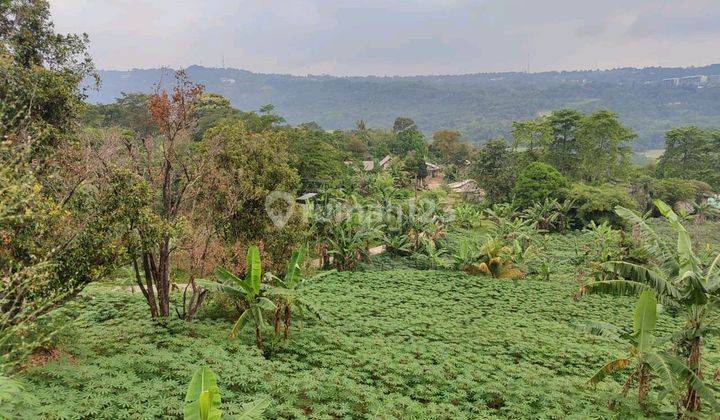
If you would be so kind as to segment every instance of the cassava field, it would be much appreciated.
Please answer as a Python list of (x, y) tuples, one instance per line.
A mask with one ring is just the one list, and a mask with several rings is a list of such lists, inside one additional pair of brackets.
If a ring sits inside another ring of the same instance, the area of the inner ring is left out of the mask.
[[(580, 418), (637, 417), (647, 413), (672, 419), (676, 407), (652, 393), (642, 409), (631, 392), (626, 398), (618, 395), (626, 377), (619, 375), (594, 387), (587, 381), (606, 361), (627, 354), (628, 346), (591, 334), (586, 326), (602, 322), (624, 325), (631, 321), (635, 298), (591, 295), (576, 300), (576, 249), (590, 240), (589, 235), (553, 235), (550, 241), (555, 266), (549, 282), (536, 277), (523, 280), (496, 279), (448, 271), (407, 268), (404, 261), (377, 255), (366, 271), (334, 273), (306, 287), (306, 293), (322, 315), (321, 322), (305, 316), (294, 324), (290, 342), (267, 341), (264, 353), (257, 349), (250, 329), (235, 340), (228, 340), (228, 324), (237, 316), (220, 301), (209, 301), (193, 323), (175, 320), (159, 323), (147, 317), (147, 307), (141, 295), (111, 283), (88, 287), (81, 297), (54, 316), (57, 327), (65, 324), (66, 316), (75, 319), (54, 338), (57, 345), (53, 354), (39, 354), (23, 374), (39, 402), (36, 413), (42, 418), (173, 418), (181, 415), (183, 397), (192, 372), (202, 364), (216, 372), (226, 414), (238, 414), (244, 403), (268, 396), (272, 401), (265, 414), (269, 418)], [(718, 340), (707, 341), (706, 377), (712, 377), (711, 366), (720, 366)], [(683, 321), (669, 313), (660, 314), (658, 333), (671, 333)]]

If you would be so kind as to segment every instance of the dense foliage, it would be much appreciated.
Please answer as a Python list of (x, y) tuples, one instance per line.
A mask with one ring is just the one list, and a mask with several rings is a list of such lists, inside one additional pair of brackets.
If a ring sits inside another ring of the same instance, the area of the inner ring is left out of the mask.
[[(649, 67), (645, 69), (629, 68), (601, 71), (577, 71), (534, 73), (499, 73), (431, 76), (393, 77), (340, 77), (312, 75), (300, 76), (258, 74), (243, 70), (191, 66), (187, 71), (194, 80), (203, 81), (209, 91), (228, 96), (235, 106), (244, 109), (256, 109), (267, 103), (275, 103), (278, 112), (293, 124), (315, 121), (327, 129), (351, 129), (360, 117), (371, 127), (390, 127), (396, 115), (410, 115), (427, 134), (444, 129), (459, 130), (475, 143), (510, 133), (512, 122), (529, 119), (553, 109), (572, 108), (587, 112), (610, 108), (618, 113), (622, 121), (638, 134), (637, 147), (652, 149), (662, 148), (664, 133), (668, 127), (692, 124), (703, 126), (719, 126), (720, 122), (717, 110), (720, 91), (718, 87), (667, 86), (662, 79), (687, 76), (720, 74), (720, 64), (702, 67), (672, 68)], [(90, 102), (110, 103), (122, 92), (151, 92), (155, 82), (169, 76), (166, 69), (102, 71), (103, 89), (91, 94)]]
[(522, 170), (519, 174), (515, 183), (513, 190), (514, 199), (519, 206), (524, 207), (528, 207), (535, 203), (540, 202), (552, 198), (559, 199), (563, 198), (564, 190), (569, 186), (567, 179), (552, 166), (539, 162), (533, 162)]

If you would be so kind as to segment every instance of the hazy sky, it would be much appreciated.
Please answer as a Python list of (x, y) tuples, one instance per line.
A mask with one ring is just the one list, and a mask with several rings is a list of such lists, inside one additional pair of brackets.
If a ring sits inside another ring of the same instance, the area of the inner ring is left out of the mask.
[(58, 32), (87, 32), (91, 38), (93, 55), (100, 69), (123, 69), (168, 66), (177, 68), (195, 64), (220, 67), (224, 55), (226, 66), (261, 72), (304, 74), (365, 75), (449, 74), (515, 70), (525, 70), (529, 55), (531, 71), (607, 68), (630, 66), (678, 66), (701, 65), (720, 62), (720, 0), (383, 0), (350, 1), (344, 0), (50, 0)]

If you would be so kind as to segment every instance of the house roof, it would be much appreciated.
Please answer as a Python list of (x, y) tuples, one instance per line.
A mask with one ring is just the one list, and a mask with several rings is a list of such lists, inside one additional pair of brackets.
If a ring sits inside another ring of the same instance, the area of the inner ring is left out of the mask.
[(384, 167), (384, 165), (388, 163), (390, 161), (391, 157), (390, 155), (386, 155), (381, 161), (380, 159), (379, 165), (380, 167)]
[(363, 161), (363, 169), (366, 171), (371, 171), (374, 169), (375, 165), (374, 166), (374, 161)]
[(468, 193), (475, 192), (483, 194), (484, 192), (483, 190), (478, 188), (475, 180), (471, 179), (464, 180), (448, 184), (448, 187), (455, 192)]
[(475, 181), (471, 179), (461, 180), (463, 181), (454, 182), (447, 185), (452, 189), (461, 188), (469, 184), (473, 184), (476, 182)]
[(317, 195), (317, 193), (311, 192), (310, 193), (306, 193), (297, 198), (296, 201), (301, 202), (306, 202)]
[(435, 164), (431, 163), (426, 163), (426, 166), (428, 170), (432, 171), (436, 171), (441, 169), (441, 167)]

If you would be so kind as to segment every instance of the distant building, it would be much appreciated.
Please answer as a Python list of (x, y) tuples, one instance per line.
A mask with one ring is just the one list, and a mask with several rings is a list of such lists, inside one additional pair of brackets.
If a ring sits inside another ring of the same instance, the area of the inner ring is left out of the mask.
[(689, 87), (693, 87), (700, 88), (704, 86), (707, 82), (708, 78), (704, 75), (696, 75), (694, 76), (688, 76), (679, 78), (678, 86)]
[(390, 155), (386, 155), (378, 164), (379, 166), (382, 170), (386, 170), (389, 168), (391, 157)]
[(665, 86), (668, 87), (675, 87), (679, 85), (679, 78), (665, 78), (667, 79), (662, 79), (661, 83)]
[(374, 161), (370, 160), (366, 160), (368, 161), (363, 161), (363, 170), (366, 171), (372, 171), (375, 169), (375, 165)]
[(428, 177), (430, 178), (434, 178), (442, 171), (441, 167), (432, 163), (426, 163), (426, 168), (428, 173)]
[(317, 193), (311, 192), (310, 193), (306, 193), (302, 195), (299, 197), (297, 197), (296, 202), (304, 204), (307, 204), (310, 200), (316, 196), (317, 196)]
[(448, 184), (448, 186), (452, 192), (460, 194), (463, 198), (468, 199), (472, 199), (478, 201), (484, 199), (486, 193), (480, 188), (479, 188), (476, 181), (472, 179), (466, 179), (461, 181), (455, 182)]

